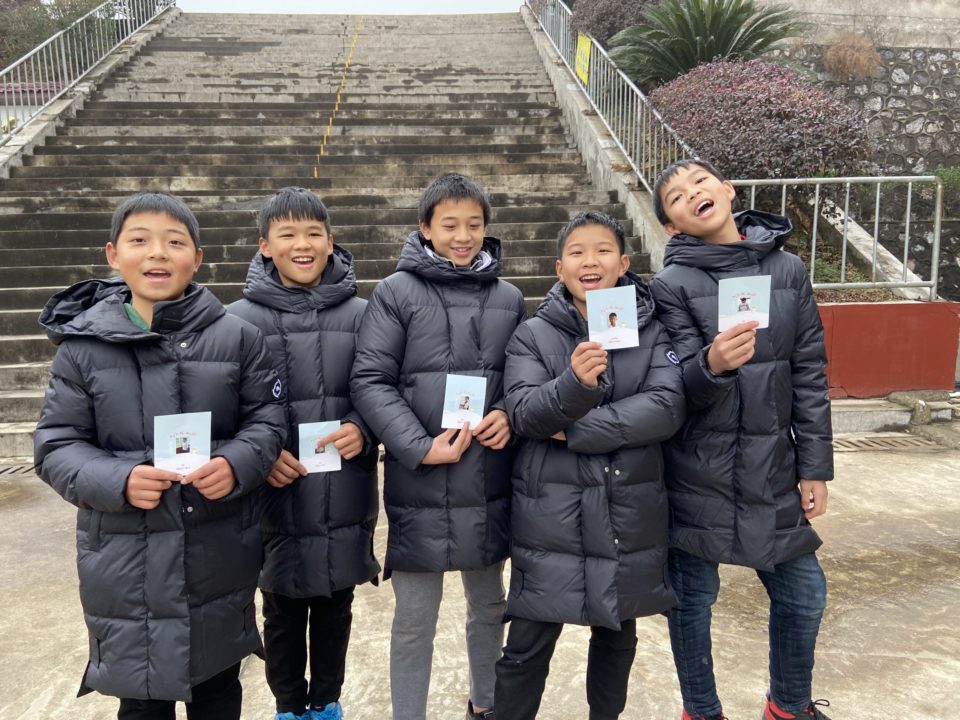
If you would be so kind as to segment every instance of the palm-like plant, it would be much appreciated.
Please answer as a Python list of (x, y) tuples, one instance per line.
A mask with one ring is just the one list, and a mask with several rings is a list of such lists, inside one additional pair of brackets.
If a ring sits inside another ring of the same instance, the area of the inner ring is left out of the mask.
[(720, 58), (750, 60), (771, 49), (785, 39), (799, 35), (806, 27), (789, 8), (778, 6), (757, 7), (754, 0), (666, 0), (662, 4), (644, 8), (644, 23), (623, 30), (611, 38), (611, 56), (621, 69), (643, 85), (664, 83), (687, 72), (697, 65)]

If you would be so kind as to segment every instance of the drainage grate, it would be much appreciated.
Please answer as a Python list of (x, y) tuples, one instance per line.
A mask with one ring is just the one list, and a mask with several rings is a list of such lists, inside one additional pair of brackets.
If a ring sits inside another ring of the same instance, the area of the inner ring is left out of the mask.
[(0, 466), (0, 479), (12, 477), (25, 476), (31, 476), (35, 475), (35, 470), (33, 464), (21, 464), (17, 465), (4, 465)]
[(833, 443), (834, 450), (840, 452), (860, 451), (869, 450), (873, 451), (888, 450), (907, 450), (937, 448), (941, 447), (929, 439), (910, 435), (872, 435), (850, 438), (834, 438)]

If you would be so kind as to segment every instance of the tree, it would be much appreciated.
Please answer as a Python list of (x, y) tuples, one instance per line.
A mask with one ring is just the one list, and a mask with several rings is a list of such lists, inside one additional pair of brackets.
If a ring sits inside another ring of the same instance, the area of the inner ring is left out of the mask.
[(22, 57), (51, 36), (64, 29), (91, 10), (101, 4), (104, 0), (26, 0), (22, 2), (15, 0), (0, 0), (5, 3), (0, 12), (0, 69), (6, 67)]
[(621, 31), (611, 39), (611, 56), (621, 69), (642, 85), (647, 86), (668, 82), (701, 64), (720, 58), (745, 60), (758, 57), (786, 39), (799, 35), (805, 26), (790, 9), (782, 6), (757, 7), (754, 0), (666, 0), (663, 4), (644, 8), (642, 23)]

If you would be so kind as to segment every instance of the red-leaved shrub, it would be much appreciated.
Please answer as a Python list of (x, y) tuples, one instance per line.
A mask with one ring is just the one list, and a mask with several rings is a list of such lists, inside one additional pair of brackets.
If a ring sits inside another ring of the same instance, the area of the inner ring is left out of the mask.
[(641, 22), (641, 11), (646, 5), (654, 4), (656, 0), (631, 0), (626, 2), (622, 0), (577, 0), (572, 11), (571, 23), (574, 30), (591, 35), (605, 46), (608, 39), (618, 32)]
[(699, 155), (715, 163), (730, 178), (805, 177), (856, 173), (869, 154), (870, 144), (864, 115), (784, 67), (759, 60), (744, 61), (717, 61), (701, 65), (654, 91), (650, 99), (664, 118)]

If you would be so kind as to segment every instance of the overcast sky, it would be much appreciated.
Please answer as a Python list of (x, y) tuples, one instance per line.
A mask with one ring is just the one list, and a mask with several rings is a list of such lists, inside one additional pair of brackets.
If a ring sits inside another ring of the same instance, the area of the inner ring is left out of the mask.
[(449, 14), (517, 12), (522, 0), (415, 0), (284, 0), (278, 3), (266, 0), (177, 0), (177, 5), (185, 12), (264, 13), (303, 14)]

